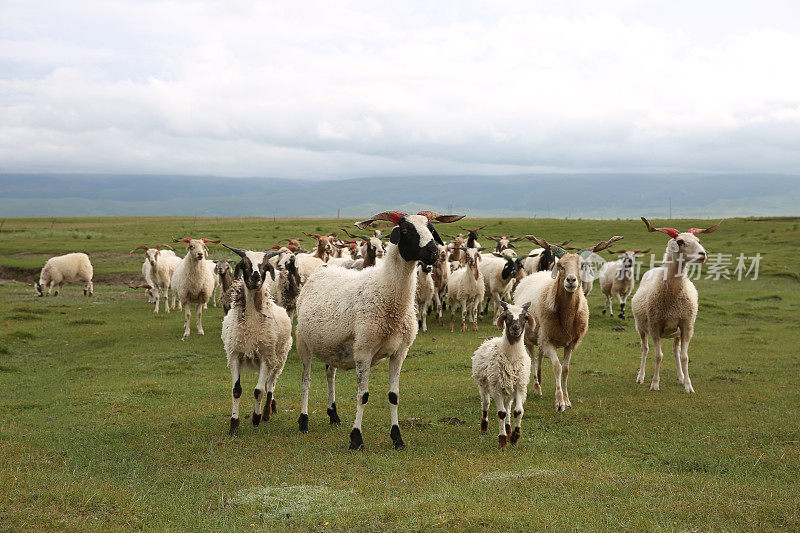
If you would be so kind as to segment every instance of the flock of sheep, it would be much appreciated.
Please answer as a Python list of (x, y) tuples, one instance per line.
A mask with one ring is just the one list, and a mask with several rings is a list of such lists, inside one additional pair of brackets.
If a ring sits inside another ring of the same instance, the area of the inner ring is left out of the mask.
[[(475, 330), (481, 314), (490, 314), (503, 334), (480, 345), (472, 358), (472, 375), (478, 386), (481, 400), (481, 432), (487, 432), (490, 401), (496, 404), (500, 450), (518, 442), (529, 380), (533, 376), (533, 392), (541, 395), (541, 365), (544, 355), (551, 361), (555, 380), (555, 407), (559, 412), (571, 407), (567, 385), (571, 357), (588, 329), (589, 311), (585, 295), (591, 291), (595, 275), (591, 264), (597, 253), (610, 247), (620, 236), (583, 248), (566, 247), (569, 242), (553, 244), (532, 235), (486, 237), (496, 242), (490, 254), (478, 241), (480, 228), (467, 229), (445, 244), (433, 224), (459, 221), (464, 216), (387, 211), (355, 224), (360, 230), (381, 223), (391, 224), (390, 234), (359, 235), (343, 230), (352, 240), (342, 240), (335, 235), (305, 234), (316, 241), (313, 252), (303, 251), (298, 238), (263, 252), (224, 246), (241, 258), (236, 263), (207, 260), (209, 239), (172, 239), (187, 244), (183, 259), (165, 245), (136, 247), (144, 250), (143, 273), (148, 294), (158, 314), (161, 300), (169, 313), (168, 293), (172, 290), (172, 305), (185, 310), (183, 341), (190, 336), (191, 306), (195, 307), (197, 333), (203, 335), (202, 312), (209, 302), (216, 304), (218, 290), (225, 315), (221, 335), (232, 380), (232, 411), (229, 432), (233, 436), (239, 425), (240, 373), (243, 366), (257, 372), (253, 425), (269, 419), (276, 409), (275, 387), (292, 345), (292, 328), (296, 314), (295, 342), (303, 368), (299, 431), (308, 433), (308, 400), (313, 356), (325, 363), (328, 388), (327, 411), (331, 424), (340, 424), (335, 397), (336, 369), (355, 369), (357, 382), (356, 416), (350, 435), (350, 449), (363, 449), (361, 426), (363, 411), (369, 399), (369, 369), (383, 359), (389, 359), (390, 436), (396, 449), (404, 447), (398, 421), (399, 377), (404, 359), (420, 328), (427, 332), (427, 316), (430, 308), (441, 325), (445, 308), (450, 306), (450, 331), (460, 310), (462, 332), (470, 322)], [(720, 225), (681, 232), (672, 228), (655, 228), (642, 216), (648, 232), (661, 231), (669, 236), (662, 266), (646, 272), (631, 302), (642, 351), (637, 383), (643, 383), (650, 336), (655, 350), (655, 368), (650, 390), (659, 390), (662, 338), (673, 338), (678, 380), (687, 393), (694, 392), (688, 369), (688, 349), (698, 308), (696, 288), (686, 275), (688, 264), (705, 262), (707, 255), (697, 235), (715, 231)], [(92, 267), (87, 254), (77, 253), (51, 258), (45, 265), (35, 289), (40, 296), (65, 283), (82, 282), (86, 295), (92, 296)], [(633, 290), (636, 250), (617, 250), (620, 259), (603, 264), (598, 277), (610, 312), (615, 298), (624, 319), (627, 299)], [(540, 246), (524, 257), (517, 257), (513, 243), (525, 237)], [(563, 347), (563, 363), (556, 351)]]

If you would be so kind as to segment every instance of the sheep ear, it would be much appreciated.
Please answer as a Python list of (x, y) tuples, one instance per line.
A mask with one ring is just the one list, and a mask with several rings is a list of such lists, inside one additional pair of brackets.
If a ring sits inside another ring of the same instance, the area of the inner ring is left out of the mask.
[(536, 324), (535, 319), (533, 315), (530, 311), (527, 311), (527, 319), (526, 317), (527, 324), (531, 331), (534, 329)]
[(501, 313), (497, 320), (497, 327), (501, 332), (504, 328), (504, 324), (505, 312)]
[(668, 244), (668, 250), (673, 253), (678, 253), (679, 251), (679, 247), (676, 240), (675, 239), (671, 239)]
[(552, 279), (556, 279), (558, 276), (557, 263), (554, 263), (554, 264), (551, 270), (551, 277)]
[(399, 226), (395, 226), (392, 230), (390, 236), (390, 242), (395, 245), (399, 243), (400, 237), (400, 230)]
[(233, 279), (236, 280), (238, 279), (242, 270), (242, 261), (238, 261), (236, 265), (234, 270)]

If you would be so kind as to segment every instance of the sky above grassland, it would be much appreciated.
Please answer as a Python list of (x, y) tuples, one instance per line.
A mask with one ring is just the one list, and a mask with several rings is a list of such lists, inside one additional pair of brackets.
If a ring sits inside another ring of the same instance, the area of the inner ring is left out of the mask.
[(798, 172), (800, 164), (800, 1), (721, 1), (675, 0), (420, 2), (88, 1), (51, 2), (0, 0), (0, 172), (90, 172), (204, 174), (306, 178), (448, 174), (504, 174), (541, 171), (588, 172)]

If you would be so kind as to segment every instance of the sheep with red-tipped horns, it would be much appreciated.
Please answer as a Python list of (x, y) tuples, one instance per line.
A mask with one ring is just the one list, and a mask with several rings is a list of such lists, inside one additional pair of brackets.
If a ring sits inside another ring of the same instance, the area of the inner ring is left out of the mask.
[(640, 368), (636, 379), (637, 383), (644, 383), (646, 359), (649, 351), (648, 336), (653, 340), (655, 352), (655, 366), (650, 390), (657, 391), (660, 385), (660, 365), (663, 357), (661, 343), (663, 338), (673, 338), (673, 351), (676, 361), (677, 379), (687, 393), (695, 393), (688, 371), (688, 349), (694, 330), (694, 325), (698, 310), (698, 291), (686, 274), (689, 265), (695, 263), (705, 263), (707, 254), (697, 235), (716, 231), (722, 222), (705, 229), (691, 228), (686, 232), (680, 232), (674, 228), (654, 228), (646, 218), (641, 217), (649, 232), (663, 232), (669, 236), (662, 266), (649, 271), (644, 275), (632, 300), (632, 306), (637, 330), (641, 339), (641, 357)]
[(206, 243), (220, 243), (219, 239), (215, 241), (205, 238), (193, 239), (187, 237), (182, 239), (173, 239), (174, 242), (183, 242), (187, 244), (187, 252), (185, 256), (177, 267), (172, 277), (172, 285), (179, 302), (184, 306), (185, 320), (182, 341), (190, 336), (191, 304), (196, 306), (196, 326), (198, 335), (204, 335), (202, 324), (202, 311), (212, 296), (216, 286), (216, 276), (213, 269), (213, 263), (205, 259), (208, 253)]

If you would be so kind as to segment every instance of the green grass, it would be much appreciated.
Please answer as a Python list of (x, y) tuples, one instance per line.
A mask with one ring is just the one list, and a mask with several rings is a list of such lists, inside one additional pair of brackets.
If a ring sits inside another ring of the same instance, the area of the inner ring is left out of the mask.
[[(310, 402), (310, 433), (297, 433), (300, 367), (294, 348), (276, 390), (279, 413), (256, 429), (245, 419), (236, 438), (226, 436), (230, 410), (230, 377), (220, 339), (221, 310), (211, 307), (204, 314), (205, 335), (181, 343), (182, 315), (154, 315), (142, 295), (117, 284), (138, 276), (142, 258), (126, 256), (135, 245), (161, 243), (173, 236), (202, 235), (241, 247), (263, 248), (302, 229), (315, 233), (331, 231), (353, 221), (243, 219), (195, 219), (103, 218), (95, 219), (8, 219), (0, 236), (0, 266), (27, 283), (50, 254), (87, 249), (105, 282), (95, 284), (95, 298), (83, 298), (80, 286), (67, 286), (57, 298), (34, 298), (32, 287), (23, 283), (0, 283), (0, 530), (219, 529), (369, 530), (795, 530), (800, 528), (800, 429), (800, 367), (797, 310), (800, 305), (800, 231), (795, 220), (731, 220), (702, 240), (710, 252), (763, 254), (759, 281), (698, 281), (701, 307), (690, 352), (695, 395), (686, 395), (675, 379), (674, 360), (665, 356), (659, 393), (634, 383), (640, 355), (633, 322), (601, 316), (602, 297), (598, 285), (590, 296), (590, 331), (573, 359), (569, 390), (574, 409), (560, 414), (553, 410), (553, 374), (544, 366), (544, 397), (528, 396), (521, 441), (505, 453), (498, 452), (494, 423), (485, 437), (479, 434), (479, 399), (470, 375), (470, 357), (483, 338), (498, 334), (485, 318), (478, 332), (452, 333), (429, 320), (430, 332), (419, 335), (402, 370), (400, 414), (407, 450), (395, 453), (388, 435), (387, 364), (375, 367), (363, 426), (366, 451), (355, 453), (346, 450), (355, 397), (354, 373), (340, 372), (337, 390), (342, 427), (327, 425), (324, 365), (315, 361)], [(575, 238), (582, 246), (620, 233), (625, 247), (663, 249), (666, 236), (645, 233), (640, 221), (505, 220), (488, 222), (487, 233), (533, 233), (553, 241)], [(244, 373), (242, 413), (250, 413), (255, 374)], [(680, 228), (704, 225), (708, 221), (671, 221)], [(212, 244), (213, 257), (229, 257)]]

